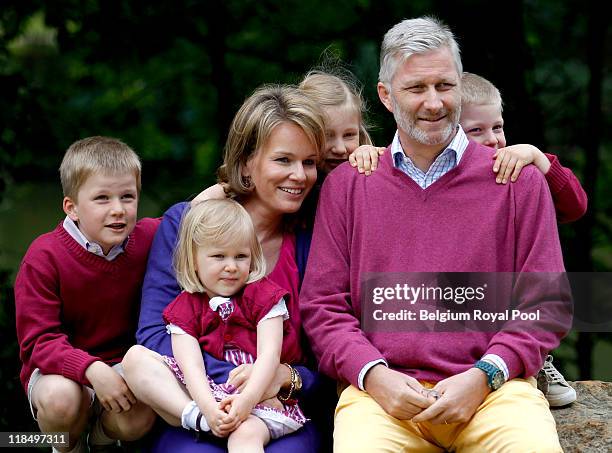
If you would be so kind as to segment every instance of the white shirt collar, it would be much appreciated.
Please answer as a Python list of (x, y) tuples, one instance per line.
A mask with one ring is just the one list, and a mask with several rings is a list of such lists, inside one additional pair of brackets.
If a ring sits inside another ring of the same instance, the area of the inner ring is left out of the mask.
[[(465, 133), (461, 127), (457, 125), (457, 131), (454, 137), (440, 155), (449, 149), (454, 150), (456, 154), (456, 165), (458, 165), (467, 148), (469, 141)], [(396, 131), (391, 145), (391, 149), (394, 166), (396, 161), (395, 154), (401, 153), (403, 159), (407, 158), (411, 160), (404, 151), (400, 141), (399, 131)]]
[(210, 298), (209, 303), (210, 308), (214, 311), (218, 311), (216, 310), (223, 304), (231, 301), (231, 298), (227, 297), (217, 296)]
[(98, 243), (89, 242), (80, 230), (75, 222), (67, 216), (66, 217), (63, 223), (63, 227), (68, 234), (79, 244), (88, 251), (109, 261), (113, 260), (119, 255), (124, 252), (124, 244), (126, 244), (127, 240), (120, 244), (113, 246), (107, 255), (104, 255), (102, 247)]

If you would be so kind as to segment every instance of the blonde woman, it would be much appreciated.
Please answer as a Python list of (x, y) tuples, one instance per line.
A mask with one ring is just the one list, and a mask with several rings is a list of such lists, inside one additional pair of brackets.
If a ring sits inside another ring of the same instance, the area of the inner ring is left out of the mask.
[[(317, 174), (316, 166), (320, 159), (324, 141), (324, 116), (317, 104), (297, 88), (289, 86), (265, 86), (255, 91), (244, 103), (232, 121), (225, 149), (224, 163), (219, 172), (221, 181), (227, 185), (232, 197), (244, 207), (251, 218), (265, 260), (267, 278), (287, 291), (291, 300), (297, 300), (300, 279), (295, 257), (301, 246), (296, 239), (295, 225), (303, 202), (316, 182)], [(152, 246), (143, 288), (143, 294), (137, 339), (140, 344), (162, 355), (172, 356), (171, 341), (162, 318), (163, 309), (181, 292), (172, 265), (172, 255), (181, 221), (189, 203), (179, 203), (166, 212)], [(302, 398), (319, 385), (319, 375), (303, 366), (289, 367), (281, 363), (275, 371), (272, 381), (264, 394), (271, 396), (280, 395), (285, 398)], [(226, 450), (225, 441), (212, 436), (207, 437), (205, 442), (195, 444), (191, 435), (183, 429), (166, 427), (153, 441), (152, 451), (195, 452), (221, 452)], [(247, 386), (254, 373), (253, 366), (245, 364), (236, 367), (204, 353), (207, 374), (216, 382), (224, 382), (241, 390)], [(269, 452), (311, 452), (317, 450), (320, 436), (311, 421), (296, 433), (271, 441), (265, 449)], [(147, 358), (146, 354), (128, 354), (127, 375), (138, 374), (140, 379), (151, 381), (167, 379), (166, 369), (160, 367), (148, 374), (135, 373)], [(288, 307), (289, 322), (296, 332), (301, 333), (301, 321), (297, 304)]]

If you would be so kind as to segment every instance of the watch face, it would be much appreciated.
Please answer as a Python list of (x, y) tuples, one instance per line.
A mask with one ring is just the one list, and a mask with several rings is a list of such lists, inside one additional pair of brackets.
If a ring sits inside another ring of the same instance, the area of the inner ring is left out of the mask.
[(499, 369), (493, 376), (491, 383), (491, 387), (494, 391), (498, 389), (503, 385), (505, 381), (503, 372)]

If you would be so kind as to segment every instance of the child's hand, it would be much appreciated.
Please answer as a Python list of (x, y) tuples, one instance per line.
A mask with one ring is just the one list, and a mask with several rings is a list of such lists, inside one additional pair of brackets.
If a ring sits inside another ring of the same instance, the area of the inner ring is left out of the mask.
[(222, 184), (216, 184), (210, 187), (209, 187), (198, 194), (191, 202), (191, 206), (194, 206), (199, 203), (206, 200), (215, 199), (223, 199), (227, 197), (227, 195)]
[(273, 397), (262, 401), (259, 403), (265, 406), (280, 410), (284, 410), (284, 407), (282, 403), (277, 397)]
[(362, 145), (349, 155), (349, 161), (351, 166), (356, 167), (359, 173), (365, 173), (365, 175), (370, 175), (372, 171), (376, 171), (379, 158), (379, 156), (383, 155), (386, 148), (382, 147), (375, 147), (371, 145)]
[(527, 144), (520, 144), (498, 149), (493, 156), (495, 160), (493, 167), (493, 171), (497, 174), (496, 181), (498, 183), (507, 184), (509, 177), (512, 182), (516, 181), (524, 166), (534, 163), (540, 171), (545, 175), (551, 165), (545, 155), (537, 147)]
[(219, 403), (219, 407), (228, 414), (232, 421), (235, 420), (244, 421), (248, 417), (256, 403), (251, 401), (243, 394), (231, 394)]
[(215, 436), (223, 438), (227, 437), (232, 432), (240, 425), (241, 421), (236, 418), (231, 416), (221, 409), (220, 405), (215, 402), (213, 405), (208, 406), (202, 410), (201, 410), (211, 431)]
[(130, 410), (137, 400), (128, 387), (122, 376), (106, 364), (100, 361), (96, 361), (87, 368), (85, 375), (92, 385), (98, 399), (105, 410), (117, 413)]

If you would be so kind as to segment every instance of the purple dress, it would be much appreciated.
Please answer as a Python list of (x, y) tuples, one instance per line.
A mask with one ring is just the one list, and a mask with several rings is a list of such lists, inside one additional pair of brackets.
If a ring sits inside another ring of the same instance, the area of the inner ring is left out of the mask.
[[(182, 216), (189, 203), (179, 203), (170, 208), (165, 214), (153, 241), (143, 285), (143, 291), (137, 338), (138, 343), (163, 355), (172, 355), (170, 335), (167, 334), (162, 316), (163, 309), (181, 292), (172, 268), (172, 257)], [(146, 444), (151, 452), (202, 453), (227, 452), (226, 439), (219, 439), (210, 434), (204, 434), (197, 442), (193, 433), (181, 428), (171, 427), (161, 421), (148, 437)], [(271, 453), (308, 453), (322, 450), (320, 428), (310, 420), (299, 431), (272, 441), (266, 446), (265, 451)], [(285, 235), (278, 262), (268, 277), (285, 289), (297, 300), (299, 280), (297, 267), (295, 263), (295, 238), (291, 235)], [(329, 388), (319, 374), (303, 366), (297, 367), (303, 381), (301, 397), (306, 415), (313, 419), (324, 420), (321, 416), (308, 411), (307, 401), (329, 401), (330, 406), (325, 413), (324, 428), (331, 430), (330, 420), (333, 401), (326, 392), (325, 397), (321, 393), (322, 387)], [(234, 365), (205, 354), (204, 357), (207, 373), (216, 382), (225, 382)], [(301, 329), (299, 312), (290, 314), (290, 319)], [(320, 404), (310, 408), (321, 410)], [(323, 450), (331, 449), (327, 444)]]

